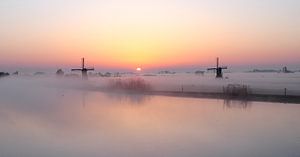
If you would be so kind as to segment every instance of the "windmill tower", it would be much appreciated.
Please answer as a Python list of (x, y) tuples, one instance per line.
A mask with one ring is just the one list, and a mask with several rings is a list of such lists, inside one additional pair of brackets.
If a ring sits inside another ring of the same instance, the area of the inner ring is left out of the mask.
[(86, 68), (85, 65), (85, 60), (86, 59), (82, 58), (82, 67), (80, 68), (75, 69), (71, 69), (71, 71), (81, 71), (82, 73), (82, 79), (87, 79), (88, 77), (87, 73), (88, 71), (92, 71), (95, 69), (93, 68)]
[(224, 66), (220, 67), (219, 64), (219, 58), (217, 58), (217, 62), (216, 67), (212, 68), (208, 68), (207, 70), (212, 70), (216, 71), (216, 78), (222, 78), (223, 76), (223, 71), (222, 73), (223, 69), (227, 69), (227, 66)]

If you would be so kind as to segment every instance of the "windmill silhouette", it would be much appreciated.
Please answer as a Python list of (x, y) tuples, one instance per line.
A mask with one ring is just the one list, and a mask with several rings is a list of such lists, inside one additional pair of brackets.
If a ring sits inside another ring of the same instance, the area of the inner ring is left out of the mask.
[(212, 70), (216, 71), (216, 78), (222, 78), (223, 76), (223, 71), (222, 73), (223, 69), (227, 69), (227, 66), (224, 66), (220, 67), (219, 64), (219, 58), (217, 58), (217, 62), (216, 67), (212, 68), (208, 68), (207, 70)]
[(85, 65), (85, 60), (86, 59), (82, 58), (82, 67), (80, 68), (75, 69), (71, 69), (71, 71), (81, 71), (82, 73), (82, 79), (87, 79), (88, 77), (87, 73), (88, 71), (92, 71), (95, 69), (93, 68), (86, 68)]

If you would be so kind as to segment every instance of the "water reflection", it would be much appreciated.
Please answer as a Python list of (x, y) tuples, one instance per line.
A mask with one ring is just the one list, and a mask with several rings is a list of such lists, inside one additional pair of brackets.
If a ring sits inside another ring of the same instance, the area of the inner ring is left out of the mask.
[(132, 104), (135, 105), (141, 105), (148, 101), (150, 101), (152, 96), (151, 95), (147, 95), (139, 93), (132, 93), (116, 92), (108, 92), (104, 94), (110, 99), (114, 99), (121, 102), (122, 101), (127, 101)]
[(233, 109), (231, 108), (242, 109), (246, 109), (251, 107), (251, 101), (245, 100), (240, 100), (228, 99), (224, 99), (224, 108)]
[(300, 106), (291, 104), (259, 103), (252, 102), (250, 112), (242, 112), (238, 110), (231, 110), (224, 112), (224, 102), (226, 107), (248, 108), (250, 105), (230, 100), (226, 106), (227, 101), (212, 99), (184, 98), (173, 97), (136, 95), (136, 94), (88, 92), (66, 90), (60, 91), (48, 89), (40, 89), (32, 90), (30, 94), (26, 89), (8, 92), (1, 92), (0, 99), (0, 156), (27, 157), (50, 157), (54, 156), (75, 157), (79, 156), (94, 157), (102, 156), (115, 157), (121, 156), (126, 157), (137, 156), (146, 157), (161, 156), (180, 157), (185, 156), (190, 157), (199, 156), (246, 157), (259, 156), (270, 157), (293, 156), (300, 156), (300, 145), (297, 138), (300, 134), (300, 124), (299, 120)]

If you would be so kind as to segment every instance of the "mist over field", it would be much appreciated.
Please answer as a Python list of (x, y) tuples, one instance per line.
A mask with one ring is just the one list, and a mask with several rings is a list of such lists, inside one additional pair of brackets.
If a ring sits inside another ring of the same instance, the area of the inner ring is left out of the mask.
[(300, 157), (300, 16), (300, 0), (0, 0), (0, 157)]
[[(228, 79), (219, 80), (210, 75), (206, 76), (177, 75), (147, 76), (129, 76), (117, 78), (95, 78), (91, 77), (87, 80), (70, 78), (44, 77), (6, 77), (0, 79), (0, 156), (29, 157), (50, 157), (54, 156), (75, 157), (86, 156), (90, 157), (105, 156), (111, 157), (122, 156), (128, 157), (133, 156), (172, 156), (176, 157), (187, 156), (222, 156), (226, 157), (239, 156), (252, 157), (253, 153), (269, 157), (280, 157), (288, 154), (295, 157), (299, 155), (299, 138), (300, 125), (298, 120), (299, 110), (298, 104), (287, 104), (252, 102), (250, 106), (228, 105), (217, 99), (189, 98), (144, 95), (140, 92), (116, 89), (112, 90), (110, 84), (112, 80), (124, 80), (125, 84), (129, 80), (138, 78), (143, 80), (151, 85), (151, 90), (167, 90), (171, 91), (180, 90), (182, 83), (185, 90), (194, 90), (207, 89), (214, 90), (228, 83), (253, 83), (250, 85), (265, 88), (280, 89), (287, 86), (296, 89), (299, 82), (299, 74), (290, 74), (286, 75), (278, 74), (227, 74)], [(235, 76), (240, 78), (245, 75), (244, 82), (236, 82)], [(233, 152), (231, 148), (238, 150)]]
[[(173, 91), (196, 92), (222, 92), (223, 87), (225, 87), (230, 84), (239, 84), (248, 86), (254, 92), (261, 94), (265, 93), (282, 95), (285, 89), (288, 89), (288, 94), (295, 95), (299, 95), (300, 83), (300, 73), (292, 73), (288, 74), (282, 73), (224, 73), (224, 79), (216, 79), (213, 74), (207, 73), (203, 75), (199, 75), (182, 73), (176, 74), (166, 74), (146, 75), (142, 74), (134, 75), (126, 75), (119, 77), (89, 77), (89, 79), (85, 81), (80, 78), (61, 78), (54, 75), (40, 76), (13, 76), (0, 79), (0, 89), (2, 100), (10, 100), (17, 101), (18, 98), (29, 97), (37, 97), (35, 99), (56, 100), (48, 97), (55, 96), (56, 93), (72, 90), (104, 92), (106, 91), (110, 91), (115, 88), (117, 83), (130, 83), (130, 81), (143, 81), (141, 82), (132, 82), (135, 83), (139, 83), (144, 86), (150, 86), (147, 90), (156, 91)], [(126, 90), (130, 90), (130, 87), (122, 87)]]

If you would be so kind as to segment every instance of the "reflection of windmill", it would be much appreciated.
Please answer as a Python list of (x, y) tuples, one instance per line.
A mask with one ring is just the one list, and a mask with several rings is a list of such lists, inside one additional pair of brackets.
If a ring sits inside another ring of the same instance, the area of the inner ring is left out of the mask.
[(88, 77), (87, 72), (90, 71), (94, 70), (94, 68), (85, 68), (85, 61), (83, 57), (82, 60), (82, 68), (81, 69), (77, 68), (79, 69), (72, 69), (72, 71), (81, 71), (82, 73), (82, 79), (87, 79)]
[(223, 69), (227, 69), (227, 66), (219, 67), (219, 58), (217, 58), (217, 64), (215, 68), (209, 68), (206, 70), (215, 70), (216, 72), (216, 78), (222, 78), (223, 76), (223, 72), (222, 71)]

